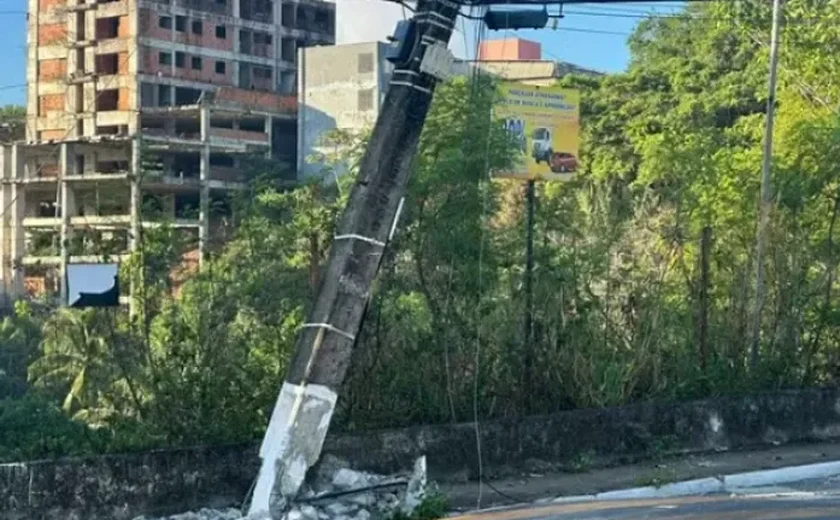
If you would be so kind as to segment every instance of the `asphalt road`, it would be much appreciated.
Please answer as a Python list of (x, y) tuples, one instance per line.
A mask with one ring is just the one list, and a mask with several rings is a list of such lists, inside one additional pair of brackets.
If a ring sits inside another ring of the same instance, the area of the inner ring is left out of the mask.
[(820, 493), (757, 494), (745, 496), (716, 496), (694, 497), (654, 500), (590, 502), (531, 506), (475, 513), (456, 517), (460, 520), (639, 520), (647, 519), (656, 520), (834, 520), (840, 519), (840, 494)]

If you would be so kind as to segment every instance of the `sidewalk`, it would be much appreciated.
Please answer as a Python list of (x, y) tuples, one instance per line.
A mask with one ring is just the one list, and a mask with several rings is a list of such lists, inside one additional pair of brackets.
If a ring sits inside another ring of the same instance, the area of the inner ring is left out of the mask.
[[(551, 499), (566, 496), (588, 495), (606, 491), (649, 486), (660, 486), (688, 480), (833, 461), (840, 460), (840, 443), (813, 443), (784, 446), (751, 451), (725, 452), (680, 457), (603, 469), (595, 469), (578, 473), (566, 473), (526, 474), (519, 477), (487, 481), (482, 489), (480, 507), (487, 508), (532, 502), (542, 499)], [(448, 498), (450, 506), (454, 511), (467, 511), (477, 509), (479, 494), (479, 482), (449, 483), (440, 485), (440, 491)]]

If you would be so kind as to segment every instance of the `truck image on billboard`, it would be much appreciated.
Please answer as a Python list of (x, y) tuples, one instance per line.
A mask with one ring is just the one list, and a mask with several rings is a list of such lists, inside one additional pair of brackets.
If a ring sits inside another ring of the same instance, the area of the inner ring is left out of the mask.
[(501, 98), (495, 107), (495, 115), (503, 121), (506, 129), (517, 143), (518, 157), (514, 167), (509, 171), (494, 172), (497, 177), (530, 180), (572, 180), (578, 166), (580, 131), (579, 110), (580, 98), (579, 91), (557, 87), (545, 87), (506, 82), (501, 84)]

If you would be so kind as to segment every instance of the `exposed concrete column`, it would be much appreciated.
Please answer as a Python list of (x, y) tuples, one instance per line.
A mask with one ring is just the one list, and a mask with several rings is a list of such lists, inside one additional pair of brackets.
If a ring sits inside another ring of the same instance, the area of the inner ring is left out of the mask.
[[(6, 212), (0, 213), (0, 281), (2, 284), (3, 298), (7, 300), (10, 295), (11, 289), (10, 284), (11, 280), (10, 265), (10, 256), (8, 246), (10, 239), (10, 230), (8, 223), (10, 219)], [(0, 183), (0, 204), (4, 208), (9, 208), (11, 200), (11, 184), (7, 182), (14, 173), (12, 169), (11, 158), (11, 151), (12, 147), (3, 147), (0, 150), (0, 176), (4, 182)]]
[(200, 268), (204, 266), (206, 252), (208, 247), (209, 235), (209, 201), (210, 195), (209, 191), (210, 169), (210, 112), (208, 106), (202, 106), (200, 110), (201, 114), (200, 118), (202, 147), (200, 153), (200, 190), (199, 213), (199, 264)]
[[(129, 249), (131, 253), (135, 253), (141, 246), (141, 191), (140, 189), (142, 177), (141, 164), (141, 136), (135, 135), (131, 141), (129, 183), (130, 181), (130, 219), (129, 242)], [(136, 317), (138, 311), (136, 298), (137, 290), (136, 284), (138, 280), (133, 275), (130, 277), (129, 288), (130, 295), (129, 302), (129, 313), (131, 317)]]
[(0, 216), (0, 276), (2, 283), (3, 296), (7, 304), (14, 296), (14, 262), (11, 254), (12, 236), (12, 223), (16, 223), (15, 215), (7, 210), (11, 208), (14, 195), (13, 183), (17, 179), (19, 172), (16, 171), (15, 156), (15, 150), (19, 145), (15, 144), (9, 147), (3, 147), (1, 155), (0, 173), (4, 182), (0, 186), (0, 202), (6, 210)]
[[(27, 55), (26, 83), (27, 87), (27, 114), (30, 116), (38, 113), (39, 93), (38, 63), (39, 51), (39, 27), (41, 15), (40, 0), (27, 0), (27, 29), (26, 33), (27, 43), (26, 49)], [(36, 140), (38, 133), (38, 119), (27, 117), (26, 122), (26, 139), (31, 142)]]
[(274, 156), (273, 143), (274, 145), (273, 136), (273, 116), (267, 115), (265, 121), (265, 132), (268, 136), (268, 141), (269, 145), (268, 149), (266, 153), (266, 158), (270, 159)]
[(23, 176), (24, 154), (23, 145), (17, 144), (12, 147), (11, 158), (11, 174), (14, 179), (11, 185), (11, 203), (9, 221), (11, 240), (10, 248), (11, 276), (11, 284), (10, 291), (13, 297), (22, 296), (24, 292), (22, 261), (24, 255), (25, 237), (22, 223), (25, 213), (26, 195), (24, 185), (20, 183)]
[(130, 183), (130, 251), (134, 252), (139, 248), (140, 234), (141, 208), (140, 186), (142, 173), (141, 170), (141, 156), (140, 137), (136, 136), (131, 143), (131, 169), (129, 177)]
[(135, 80), (129, 82), (129, 108), (133, 111), (129, 120), (128, 129), (129, 135), (133, 136), (139, 131), (141, 118), (140, 114), (141, 102), (140, 81), (136, 80), (141, 67), (142, 54), (138, 44), (138, 38), (141, 32), (140, 21), (140, 10), (137, 8), (140, 0), (135, 0), (134, 5), (129, 7), (127, 19), (130, 29), (128, 41), (127, 58), (128, 58), (127, 71), (131, 78), (135, 78)]
[(69, 244), (71, 236), (70, 221), (71, 214), (70, 209), (71, 204), (68, 184), (66, 178), (68, 174), (68, 147), (67, 143), (61, 143), (59, 150), (59, 177), (58, 177), (60, 197), (60, 216), (61, 220), (60, 229), (60, 272), (59, 276), (60, 284), (60, 297), (63, 306), (67, 299), (67, 287), (66, 274), (70, 256), (69, 249)]

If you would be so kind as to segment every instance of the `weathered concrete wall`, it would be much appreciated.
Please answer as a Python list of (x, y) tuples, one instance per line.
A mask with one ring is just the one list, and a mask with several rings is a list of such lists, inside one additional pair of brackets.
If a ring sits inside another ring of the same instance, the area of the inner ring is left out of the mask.
[[(591, 465), (615, 464), (656, 454), (744, 448), (776, 443), (840, 438), (840, 390), (811, 390), (776, 393), (758, 396), (671, 404), (648, 403), (629, 407), (579, 411), (481, 424), (484, 466), (492, 473), (508, 467), (522, 467), (534, 460), (561, 465), (577, 462), (583, 455)], [(250, 445), (159, 451), (126, 455), (0, 465), (0, 520), (122, 520), (141, 514), (164, 514), (202, 507), (240, 506), (258, 471), (257, 443)], [(473, 473), (476, 463), (474, 428), (470, 423), (337, 436), (327, 440), (327, 451), (349, 461), (359, 469), (389, 472), (408, 468), (419, 454), (427, 454), (431, 476), (439, 479)]]

